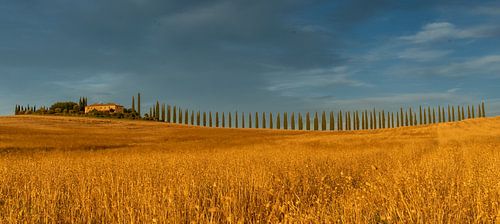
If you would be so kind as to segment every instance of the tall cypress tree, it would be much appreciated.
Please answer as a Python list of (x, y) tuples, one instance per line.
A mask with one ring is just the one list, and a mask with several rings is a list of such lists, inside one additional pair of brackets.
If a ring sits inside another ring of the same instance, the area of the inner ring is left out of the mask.
[(282, 113), (278, 112), (277, 115), (276, 125), (276, 129), (279, 129), (277, 130), (281, 129), (281, 121), (280, 114)]
[(162, 103), (162, 112), (161, 121), (164, 122), (165, 122), (166, 118), (165, 120), (166, 114), (166, 112), (165, 103)]
[(235, 115), (235, 128), (238, 128), (239, 124), (238, 121), (239, 123), (238, 118), (238, 113), (236, 110)]
[(184, 116), (184, 124), (187, 125), (189, 124), (189, 113), (188, 109), (185, 109)]
[(252, 113), (250, 111), (248, 115), (249, 115), (248, 121), (249, 119), (248, 123), (248, 127), (251, 128), (252, 128), (252, 115), (251, 117)]
[(471, 105), (472, 117), (474, 120), (475, 116), (474, 109), (474, 105)]
[(408, 118), (409, 118), (408, 114), (408, 110), (406, 110), (405, 113), (405, 121), (404, 125), (407, 126), (409, 126), (409, 122)]
[(482, 113), (482, 117), (486, 117), (485, 108), (485, 104), (483, 100), (481, 103)]
[(298, 115), (298, 128), (299, 130), (303, 130), (303, 120), (301, 112), (299, 112)]
[(178, 111), (178, 124), (182, 124), (183, 118), (182, 114), (182, 110), (179, 106)]
[(231, 112), (228, 112), (228, 127), (231, 128), (232, 128), (232, 116)]
[(342, 118), (342, 112), (340, 109), (337, 115), (338, 116), (337, 123), (337, 130), (340, 131), (342, 130), (342, 121), (343, 123)]
[(220, 123), (219, 118), (219, 112), (216, 112), (215, 123), (215, 125), (218, 129), (219, 125), (219, 121)]
[(296, 129), (295, 120), (295, 114), (296, 113), (292, 112), (291, 117), (291, 130), (295, 130)]
[(158, 101), (156, 101), (155, 114), (156, 115), (155, 120), (158, 121), (160, 120), (160, 105)]
[(172, 123), (177, 123), (177, 107), (175, 104), (173, 107), (173, 112)]
[(264, 112), (262, 112), (262, 128), (265, 129), (266, 129), (266, 113)]
[(245, 128), (245, 114), (246, 113), (242, 112), (242, 120), (241, 125), (242, 123), (242, 128)]
[(461, 120), (461, 115), (460, 106), (457, 105), (457, 113), (458, 117), (457, 115), (457, 121), (461, 121), (462, 119)]
[(454, 123), (455, 119), (455, 110), (453, 106), (451, 107), (452, 111), (452, 120)]
[(478, 112), (477, 111), (478, 116), (476, 117), (480, 118), (482, 114), (481, 111), (480, 103), (477, 108)]
[(437, 110), (438, 114), (438, 123), (442, 123), (441, 110), (441, 108), (439, 104), (438, 107), (438, 112)]
[(273, 129), (274, 128), (273, 125), (273, 112), (269, 112), (269, 129)]
[(334, 120), (335, 122), (334, 116), (334, 112), (332, 111), (330, 111), (329, 122), (329, 127), (330, 131), (333, 131), (334, 129)]
[(137, 108), (139, 118), (142, 117), (141, 110), (141, 97), (140, 93), (138, 93), (138, 97), (137, 101), (138, 99)]
[(209, 127), (213, 127), (212, 113), (213, 112), (209, 111)]
[(197, 113), (196, 122), (197, 126), (200, 126), (201, 124), (201, 114), (199, 110)]
[(410, 124), (408, 125), (413, 126), (414, 125), (413, 122), (413, 114), (411, 106), (409, 109), (409, 114), (410, 118), (409, 116), (410, 122)]
[(255, 128), (259, 128), (259, 119), (258, 112), (255, 112)]
[(394, 114), (395, 113), (391, 112), (391, 128), (394, 128), (394, 123), (395, 125), (394, 118)]
[(468, 108), (467, 115), (467, 119), (470, 119), (471, 118), (471, 114), (470, 105), (468, 105), (467, 108)]
[(284, 112), (283, 122), (283, 126), (284, 130), (287, 130), (288, 128), (288, 116), (287, 112)]
[(327, 130), (326, 123), (327, 125), (326, 118), (326, 113), (324, 110), (322, 113), (321, 123), (322, 131), (326, 131)]
[(462, 106), (461, 109), (461, 120), (465, 120), (465, 118), (464, 114), (465, 114), (464, 110), (464, 106)]
[(207, 125), (207, 116), (206, 112), (203, 112), (203, 126), (206, 127)]
[(432, 123), (436, 123), (435, 109), (433, 107), (432, 110)]
[(309, 130), (307, 131), (311, 130), (311, 116), (308, 111), (306, 114), (306, 130)]
[(191, 112), (191, 125), (194, 126), (195, 122), (194, 113), (193, 109)]
[(222, 112), (222, 126), (224, 129), (226, 125), (225, 124), (225, 114), (226, 113)]
[[(136, 112), (135, 107), (135, 96), (132, 96), (132, 113), (135, 113)], [(81, 105), (80, 108), (83, 107), (83, 101), (81, 98), (82, 103), (81, 101)]]
[(319, 113), (315, 112), (314, 119), (314, 129), (316, 132), (319, 128), (318, 114)]

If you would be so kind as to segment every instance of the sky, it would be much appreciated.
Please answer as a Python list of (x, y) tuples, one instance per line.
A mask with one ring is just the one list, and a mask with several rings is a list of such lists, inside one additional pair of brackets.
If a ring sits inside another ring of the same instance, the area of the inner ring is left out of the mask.
[(157, 100), (184, 108), (211, 111), (259, 111), (277, 112), (292, 111), (351, 110), (377, 108), (396, 111), (400, 107), (478, 104), (485, 99), (487, 116), (500, 115), (500, 3), (496, 1), (397, 1), (383, 0), (379, 1), (287, 0), (104, 0), (69, 1), (63, 0), (0, 0), (0, 115), (12, 115), (15, 104), (48, 105), (57, 101), (78, 101), (80, 96), (88, 97), (89, 103), (114, 102), (130, 107), (132, 96), (141, 92), (144, 112)]

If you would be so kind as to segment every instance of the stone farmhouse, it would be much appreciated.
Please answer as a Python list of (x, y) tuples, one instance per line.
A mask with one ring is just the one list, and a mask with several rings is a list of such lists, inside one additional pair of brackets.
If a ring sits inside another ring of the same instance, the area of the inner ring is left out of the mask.
[(105, 104), (93, 104), (85, 107), (85, 112), (86, 114), (89, 113), (94, 110), (102, 112), (119, 113), (123, 113), (124, 111), (124, 107), (120, 105), (113, 103), (109, 103)]

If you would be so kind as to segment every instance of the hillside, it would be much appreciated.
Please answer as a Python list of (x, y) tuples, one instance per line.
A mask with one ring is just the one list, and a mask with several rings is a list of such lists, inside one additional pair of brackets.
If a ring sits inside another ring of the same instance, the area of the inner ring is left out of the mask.
[(280, 221), (303, 222), (460, 222), (500, 222), (500, 117), (475, 119), (434, 125), (381, 130), (330, 132), (285, 131), (256, 129), (226, 129), (193, 127), (151, 122), (62, 117), (17, 116), (13, 117), (0, 117), (0, 222), (86, 222), (90, 221), (119, 222), (130, 220), (137, 222), (182, 222), (187, 220), (201, 222), (276, 222)]

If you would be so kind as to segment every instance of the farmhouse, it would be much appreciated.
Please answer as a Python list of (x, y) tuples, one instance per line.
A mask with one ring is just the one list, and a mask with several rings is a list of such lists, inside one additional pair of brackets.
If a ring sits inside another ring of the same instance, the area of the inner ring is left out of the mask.
[(124, 107), (120, 105), (112, 103), (107, 103), (109, 104), (93, 104), (85, 107), (85, 113), (88, 113), (95, 110), (98, 111), (102, 112), (119, 113), (123, 113), (124, 111)]

